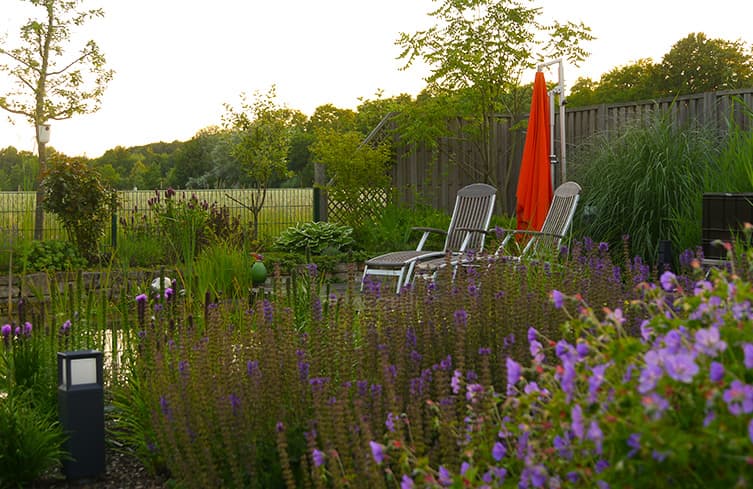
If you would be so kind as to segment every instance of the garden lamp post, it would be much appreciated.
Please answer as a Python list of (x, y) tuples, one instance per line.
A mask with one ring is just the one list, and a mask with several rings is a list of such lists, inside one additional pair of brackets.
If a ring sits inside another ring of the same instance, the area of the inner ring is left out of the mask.
[(67, 437), (64, 448), (71, 456), (73, 460), (64, 460), (63, 465), (63, 472), (67, 479), (95, 479), (105, 472), (104, 402), (102, 374), (103, 352), (88, 350), (68, 352), (58, 352), (58, 411), (60, 423)]

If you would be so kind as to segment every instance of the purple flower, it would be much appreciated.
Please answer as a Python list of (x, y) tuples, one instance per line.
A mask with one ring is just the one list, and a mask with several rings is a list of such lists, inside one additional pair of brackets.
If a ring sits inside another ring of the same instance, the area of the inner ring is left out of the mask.
[(452, 478), (450, 473), (444, 466), (440, 466), (438, 470), (438, 475), (439, 483), (443, 486), (450, 486), (452, 483)]
[(674, 289), (674, 285), (676, 281), (676, 276), (670, 271), (666, 271), (660, 276), (660, 281), (662, 288), (666, 291), (670, 291)]
[(747, 369), (753, 369), (753, 344), (749, 343), (743, 343), (744, 360), (744, 364)]
[(694, 376), (698, 373), (699, 369), (692, 354), (680, 353), (668, 357), (665, 361), (665, 367), (668, 375), (675, 380), (686, 383), (691, 383)]
[(456, 369), (453, 376), (451, 380), (451, 386), (453, 394), (457, 395), (460, 391), (461, 387), (462, 372), (460, 370)]
[(28, 321), (24, 323), (24, 327), (23, 332), (24, 336), (30, 336), (32, 332), (32, 324)]
[(506, 361), (507, 377), (507, 394), (509, 395), (513, 393), (515, 384), (519, 381), (521, 374), (521, 368), (520, 364), (519, 364), (509, 357), (508, 356)]
[(12, 326), (9, 324), (4, 324), (0, 329), (0, 334), (2, 335), (3, 339), (8, 339), (10, 336), (12, 332)]
[(598, 391), (600, 387), (604, 380), (605, 369), (610, 365), (607, 363), (592, 368), (592, 376), (588, 378), (589, 390), (589, 402), (595, 402), (596, 400)]
[(142, 294), (137, 295), (135, 299), (137, 303), (141, 304), (146, 303), (147, 299), (148, 299), (147, 295), (142, 293)]
[(564, 295), (560, 291), (555, 289), (551, 291), (551, 298), (555, 308), (560, 309), (563, 307), (564, 303)]
[(610, 487), (608, 483), (602, 480), (598, 480), (597, 483), (597, 485), (598, 489), (610, 489)]
[(718, 362), (712, 362), (710, 366), (710, 378), (712, 382), (719, 382), (723, 379), (725, 372), (724, 366)]
[(61, 327), (61, 333), (65, 334), (69, 332), (71, 328), (72, 324), (73, 323), (69, 320), (66, 320)]
[(641, 336), (644, 341), (648, 341), (651, 337), (652, 336), (654, 331), (652, 327), (649, 325), (649, 321), (648, 320), (644, 320), (641, 324), (640, 326)]
[(575, 471), (571, 471), (566, 474), (566, 478), (572, 483), (574, 484), (578, 482), (579, 478), (579, 474)]
[(665, 398), (655, 393), (653, 393), (648, 396), (645, 396), (641, 401), (647, 413), (652, 415), (652, 419), (656, 420), (660, 419), (663, 413), (669, 406), (669, 402)]
[[(696, 341), (695, 346), (696, 351), (703, 353), (711, 357), (716, 357), (719, 352), (723, 352), (726, 348), (726, 342), (720, 339), (720, 333), (718, 327), (711, 327), (706, 329), (700, 329), (696, 331), (695, 336)], [(753, 345), (751, 345), (752, 349), (751, 353), (753, 356)]]
[(282, 421), (278, 421), (276, 424), (276, 432), (278, 433), (282, 433), (285, 429), (284, 424)]
[(389, 412), (387, 418), (385, 422), (385, 425), (388, 430), (388, 431), (393, 432), (395, 431), (395, 420), (398, 418), (391, 412)]
[(581, 359), (585, 358), (588, 354), (590, 350), (589, 346), (588, 345), (585, 341), (578, 341), (578, 342), (576, 346), (576, 351), (579, 359)]
[(326, 459), (325, 453), (315, 448), (312, 452), (312, 457), (314, 464), (315, 467), (319, 467), (323, 465), (325, 462), (325, 457)]
[(564, 365), (564, 369), (560, 378), (560, 386), (565, 394), (567, 394), (567, 402), (570, 402), (573, 398), (573, 393), (575, 390), (575, 379), (576, 375), (575, 371), (575, 367), (572, 362), (567, 362), (562, 365)]
[(402, 478), (400, 488), (403, 489), (414, 489), (415, 487), (414, 481), (409, 476), (404, 474)]
[(248, 361), (247, 362), (247, 373), (250, 377), (259, 371), (259, 364), (258, 360), (250, 360)]
[(628, 454), (628, 458), (631, 458), (637, 454), (640, 449), (640, 439), (641, 435), (638, 433), (632, 433), (627, 440), (627, 444), (631, 449)]
[(556, 435), (553, 440), (553, 446), (557, 451), (560, 457), (566, 460), (571, 460), (573, 456), (572, 450), (569, 449), (570, 443), (568, 438)]
[(586, 438), (592, 441), (595, 445), (597, 454), (602, 454), (602, 448), (603, 434), (596, 420), (592, 420), (589, 426), (588, 430), (586, 434)]
[(492, 456), (495, 461), (499, 462), (505, 457), (506, 453), (506, 447), (500, 442), (496, 442), (492, 449)]
[(595, 465), (595, 472), (598, 474), (602, 472), (607, 469), (609, 466), (609, 462), (603, 459), (599, 459)]
[(380, 466), (384, 461), (386, 456), (385, 453), (386, 447), (383, 445), (374, 441), (370, 441), (369, 443), (374, 461)]
[(658, 381), (663, 375), (662, 369), (656, 365), (648, 364), (641, 372), (639, 379), (639, 384), (638, 389), (639, 393), (644, 394), (652, 390), (656, 387)]
[(582, 410), (581, 406), (577, 404), (571, 409), (571, 429), (574, 435), (579, 439), (583, 439), (585, 432), (584, 422)]
[(465, 326), (467, 323), (468, 316), (467, 312), (463, 309), (455, 310), (454, 317), (456, 325), (461, 326)]
[(536, 340), (537, 336), (537, 331), (534, 327), (529, 327), (527, 334), (527, 338), (529, 342), (532, 342)]
[(475, 402), (477, 401), (479, 396), (484, 392), (484, 387), (480, 384), (475, 383), (467, 385), (466, 390), (467, 390), (466, 394), (466, 398), (468, 401)]
[(535, 363), (540, 364), (544, 359), (544, 352), (542, 344), (538, 340), (534, 340), (530, 342), (529, 351)]
[(723, 394), (723, 400), (727, 403), (730, 413), (734, 415), (739, 415), (743, 413), (748, 414), (753, 412), (753, 386), (745, 384), (738, 380), (734, 380)]
[(461, 475), (465, 475), (467, 471), (471, 468), (470, 464), (467, 462), (463, 462), (461, 465), (460, 469), (460, 473)]
[(604, 253), (606, 253), (607, 252), (609, 248), (608, 243), (604, 242), (600, 242), (598, 246), (599, 252)]
[(559, 340), (555, 346), (555, 355), (563, 362), (570, 362), (575, 360), (575, 349), (565, 340)]

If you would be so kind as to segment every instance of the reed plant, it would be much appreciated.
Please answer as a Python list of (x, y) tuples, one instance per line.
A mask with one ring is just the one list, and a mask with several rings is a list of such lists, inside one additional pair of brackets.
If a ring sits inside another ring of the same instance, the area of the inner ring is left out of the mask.
[[(700, 214), (695, 211), (700, 209), (701, 198), (710, 175), (724, 178), (716, 161), (720, 143), (714, 132), (704, 127), (675, 125), (666, 114), (657, 112), (650, 115), (645, 120), (637, 121), (618, 135), (607, 133), (599, 134), (573, 154), (572, 178), (581, 184), (583, 192), (575, 225), (576, 235), (587, 236), (606, 242), (618, 249), (623, 235), (629, 235), (633, 251), (650, 263), (656, 262), (659, 240), (671, 240), (675, 250), (691, 249), (700, 243)], [(679, 222), (688, 223), (687, 216), (691, 216), (699, 234), (677, 232)]]

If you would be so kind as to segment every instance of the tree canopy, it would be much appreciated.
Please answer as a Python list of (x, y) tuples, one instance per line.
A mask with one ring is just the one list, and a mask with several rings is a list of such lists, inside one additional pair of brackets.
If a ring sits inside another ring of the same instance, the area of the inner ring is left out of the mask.
[(693, 33), (676, 42), (659, 63), (654, 63), (651, 58), (642, 58), (629, 65), (617, 67), (602, 75), (598, 83), (589, 78), (579, 78), (573, 86), (568, 97), (568, 104), (578, 106), (607, 103), (645, 100), (664, 97), (722, 90), (745, 88), (753, 86), (753, 48), (740, 41), (730, 41), (722, 39), (710, 39), (703, 33)]

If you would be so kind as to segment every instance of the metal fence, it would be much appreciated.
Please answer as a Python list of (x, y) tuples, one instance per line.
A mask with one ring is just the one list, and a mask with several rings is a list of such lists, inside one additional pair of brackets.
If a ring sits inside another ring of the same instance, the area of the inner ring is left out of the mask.
[[(268, 189), (259, 218), (259, 238), (264, 239), (272, 239), (285, 229), (300, 222), (310, 221), (314, 219), (313, 188), (296, 188), (294, 189)], [(34, 211), (36, 203), (36, 194), (32, 191), (25, 192), (0, 192), (0, 232), (5, 242), (31, 240), (34, 233)], [(118, 205), (104, 239), (109, 243), (130, 223), (154, 223), (154, 212), (150, 200), (158, 198), (165, 199), (165, 190), (137, 190), (135, 191), (119, 191), (117, 195)], [(211, 190), (178, 190), (173, 199), (188, 200), (194, 197), (199, 203), (226, 209), (230, 216), (238, 219), (242, 226), (248, 226), (252, 221), (252, 213), (249, 207), (252, 189), (215, 189)], [(43, 232), (43, 239), (65, 239), (65, 233), (61, 223), (54, 214), (45, 213)]]

